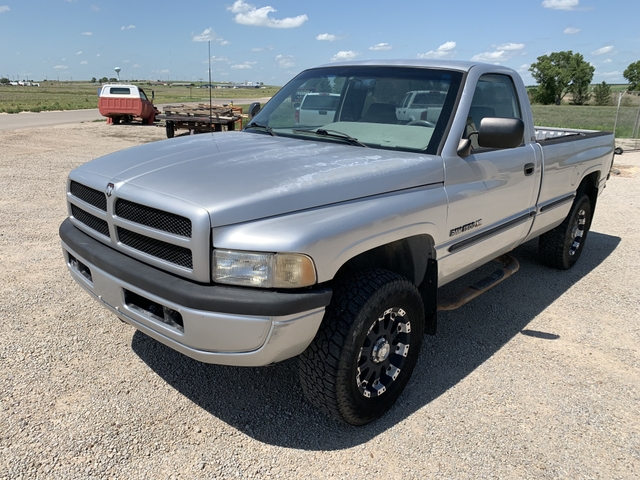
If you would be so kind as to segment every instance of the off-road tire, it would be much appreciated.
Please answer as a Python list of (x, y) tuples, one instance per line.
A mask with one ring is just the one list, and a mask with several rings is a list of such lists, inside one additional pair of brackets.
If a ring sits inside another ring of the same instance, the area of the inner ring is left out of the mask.
[(391, 407), (400, 395), (411, 376), (419, 355), (424, 329), (424, 306), (417, 288), (405, 278), (387, 270), (373, 269), (353, 273), (335, 281), (332, 301), (328, 307), (322, 324), (312, 343), (299, 358), (299, 377), (304, 392), (310, 403), (331, 416), (353, 425), (363, 425), (378, 418)]
[(574, 202), (569, 213), (562, 224), (539, 237), (539, 254), (541, 262), (551, 267), (565, 270), (571, 268), (577, 261), (582, 253), (591, 224), (593, 210), (589, 196), (583, 193), (579, 193)]

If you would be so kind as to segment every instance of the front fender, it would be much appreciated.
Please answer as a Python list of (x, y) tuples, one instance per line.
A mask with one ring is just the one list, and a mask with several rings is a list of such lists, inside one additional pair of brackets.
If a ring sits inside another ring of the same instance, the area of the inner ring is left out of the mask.
[(319, 283), (331, 280), (339, 269), (349, 260), (362, 253), (398, 240), (418, 235), (429, 235), (436, 245), (441, 242), (446, 223), (446, 196), (442, 183), (317, 208), (285, 215), (213, 229), (213, 248), (251, 251), (304, 253), (310, 256), (315, 263)]

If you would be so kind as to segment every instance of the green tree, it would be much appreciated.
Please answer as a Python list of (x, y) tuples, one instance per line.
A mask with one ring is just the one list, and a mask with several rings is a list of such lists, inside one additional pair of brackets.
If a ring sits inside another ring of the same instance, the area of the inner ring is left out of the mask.
[(96, 77), (92, 77), (91, 81), (92, 83), (96, 83), (97, 81)]
[(581, 54), (570, 51), (563, 51), (537, 57), (537, 62), (533, 63), (529, 69), (539, 86), (536, 93), (536, 101), (543, 104), (553, 104), (560, 105), (564, 97), (571, 92), (576, 100), (583, 103), (588, 99), (588, 87), (592, 80), (595, 69), (592, 65), (585, 61)]
[(5, 77), (1, 77), (3, 78), (0, 78), (0, 84), (9, 84), (10, 82), (11, 81), (7, 78)]
[(596, 105), (601, 106), (606, 106), (611, 105), (611, 88), (604, 80), (601, 84), (597, 84), (594, 88), (593, 92), (594, 98)]
[(640, 90), (640, 60), (630, 64), (623, 73), (624, 77), (629, 83), (628, 91), (633, 91)]
[(101, 83), (106, 83), (108, 82), (108, 78), (106, 77), (102, 77), (100, 80)]

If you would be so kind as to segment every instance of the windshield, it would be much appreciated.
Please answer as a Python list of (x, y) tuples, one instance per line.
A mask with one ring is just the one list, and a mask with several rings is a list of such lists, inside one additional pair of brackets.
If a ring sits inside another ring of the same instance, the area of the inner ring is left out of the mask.
[(254, 118), (255, 122), (269, 127), (278, 135), (325, 141), (344, 142), (345, 138), (338, 135), (325, 136), (321, 139), (314, 134), (319, 130), (338, 132), (371, 147), (395, 149), (436, 153), (449, 121), (461, 82), (462, 72), (410, 67), (337, 66), (308, 70), (303, 72), (282, 88)]

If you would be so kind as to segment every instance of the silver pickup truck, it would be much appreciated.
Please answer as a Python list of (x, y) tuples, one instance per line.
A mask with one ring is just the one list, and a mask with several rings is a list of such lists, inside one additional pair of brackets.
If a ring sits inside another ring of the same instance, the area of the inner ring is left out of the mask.
[[(423, 335), (436, 333), (437, 288), (538, 236), (541, 261), (560, 269), (571, 268), (583, 250), (599, 194), (603, 191), (613, 161), (614, 139), (610, 133), (535, 128), (525, 88), (516, 71), (495, 65), (411, 60), (338, 63), (305, 70), (288, 83), (261, 110), (254, 104), (251, 120), (243, 131), (181, 137), (120, 151), (84, 164), (70, 173), (67, 182), (68, 217), (60, 227), (64, 259), (73, 278), (117, 317), (175, 350), (202, 362), (258, 367), (299, 355), (299, 380), (310, 402), (332, 416), (358, 426), (381, 416), (401, 394), (416, 364)], [(339, 94), (337, 108), (321, 127), (297, 123), (295, 99), (310, 91)], [(437, 91), (441, 104), (429, 106), (438, 112), (437, 118), (402, 120), (395, 113), (408, 92)]]

